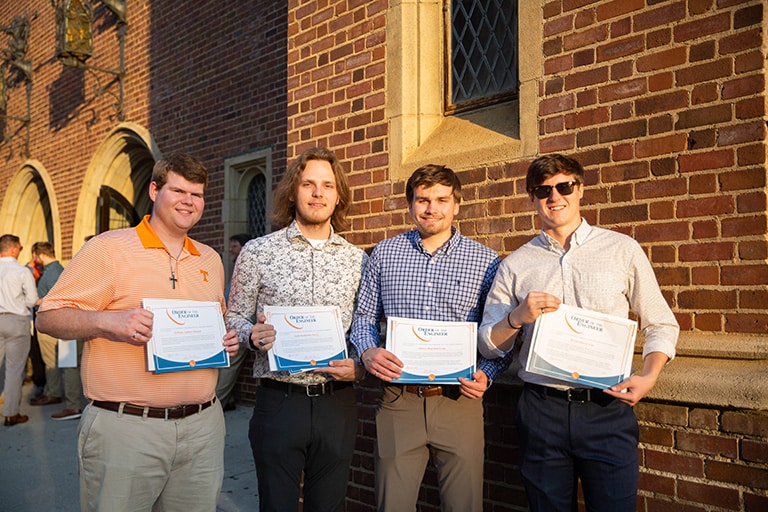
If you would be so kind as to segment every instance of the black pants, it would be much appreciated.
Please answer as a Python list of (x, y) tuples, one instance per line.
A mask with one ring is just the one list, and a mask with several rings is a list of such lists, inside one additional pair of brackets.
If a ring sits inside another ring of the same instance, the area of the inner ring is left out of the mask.
[(257, 473), (261, 512), (282, 512), (298, 509), (302, 472), (304, 473), (303, 510), (310, 512), (343, 512), (357, 426), (357, 407), (354, 388), (350, 386), (327, 395), (314, 397), (261, 387), (257, 388), (254, 412), (250, 423), (249, 436)]

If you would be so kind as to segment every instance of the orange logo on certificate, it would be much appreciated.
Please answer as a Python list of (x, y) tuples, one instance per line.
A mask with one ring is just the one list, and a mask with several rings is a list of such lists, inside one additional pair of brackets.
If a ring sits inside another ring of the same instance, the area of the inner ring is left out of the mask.
[(577, 372), (572, 372), (571, 374), (571, 378), (575, 380), (578, 380), (580, 376), (581, 375)]
[(191, 360), (189, 363), (190, 368), (191, 367), (195, 367), (196, 366), (196, 362), (195, 360)]
[(316, 366), (317, 364), (316, 360), (310, 360), (310, 365), (312, 366)]
[(429, 376), (428, 374), (428, 380), (432, 381), (436, 379), (436, 376), (434, 374), (430, 374)]

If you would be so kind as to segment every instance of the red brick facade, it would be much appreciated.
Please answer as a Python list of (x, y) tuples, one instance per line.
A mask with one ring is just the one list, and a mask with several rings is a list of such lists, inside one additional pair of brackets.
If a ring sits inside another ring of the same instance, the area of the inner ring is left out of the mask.
[[(534, 154), (559, 151), (577, 157), (585, 166), (588, 178), (583, 210), (588, 222), (629, 234), (644, 246), (684, 335), (696, 335), (660, 378), (659, 391), (635, 407), (641, 424), (639, 511), (738, 510), (753, 512), (768, 509), (768, 411), (765, 405), (768, 386), (768, 227), (766, 192), (766, 11), (762, 0), (525, 0), (534, 3), (539, 23), (523, 31), (541, 31), (542, 51), (536, 86)], [(95, 96), (93, 75), (62, 66), (54, 60), (54, 12), (48, 0), (25, 0), (0, 4), (0, 26), (27, 12), (31, 21), (28, 53), (33, 69), (29, 155), (25, 154), (25, 131), (20, 121), (0, 118), (7, 140), (0, 145), (0, 208), (16, 200), (13, 180), (26, 165), (46, 169), (56, 201), (63, 261), (71, 259), (78, 204), (93, 157), (115, 128), (127, 124), (147, 130), (161, 153), (183, 150), (200, 156), (212, 173), (205, 214), (193, 236), (225, 252), (225, 159), (260, 148), (271, 147), (273, 183), (291, 159), (307, 147), (321, 144), (334, 149), (348, 170), (354, 198), (349, 240), (363, 248), (410, 228), (404, 196), (404, 179), (392, 172), (391, 106), (387, 103), (392, 12), (401, 2), (393, 0), (307, 0), (235, 2), (129, 1), (125, 52), (125, 124), (118, 123), (110, 95)], [(506, 255), (534, 236), (539, 227), (524, 191), (525, 170), (534, 153), (466, 168), (457, 168), (465, 189), (459, 223), (461, 231)], [(526, 510), (516, 459), (515, 402), (520, 389), (510, 380), (495, 384), (486, 395), (486, 511)], [(348, 510), (373, 510), (373, 454), (376, 387), (370, 379), (360, 388), (361, 418), (357, 449), (350, 475)], [(114, 69), (118, 64), (115, 17), (96, 2), (95, 50), (89, 64)], [(712, 372), (748, 368), (738, 397), (723, 396), (706, 404), (694, 397)], [(663, 387), (677, 367), (696, 367), (700, 380), (689, 381), (684, 399)], [(427, 472), (418, 510), (440, 510), (434, 471)], [(24, 86), (6, 87), (7, 116), (26, 115)], [(23, 235), (33, 220), (0, 218), (0, 230)], [(254, 383), (243, 373), (239, 398), (249, 402)], [(736, 350), (735, 339), (748, 339), (750, 351)]]

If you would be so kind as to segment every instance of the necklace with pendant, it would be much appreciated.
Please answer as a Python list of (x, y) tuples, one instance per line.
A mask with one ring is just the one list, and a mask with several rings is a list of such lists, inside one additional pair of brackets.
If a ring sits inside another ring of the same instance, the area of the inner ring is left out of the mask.
[[(169, 257), (170, 275), (169, 279), (172, 283), (172, 289), (176, 289), (176, 284), (179, 279), (176, 277), (178, 273), (178, 261), (181, 254), (183, 250), (183, 245), (182, 248), (179, 252), (175, 259), (169, 252)], [(174, 266), (174, 260), (175, 262), (175, 269)]]

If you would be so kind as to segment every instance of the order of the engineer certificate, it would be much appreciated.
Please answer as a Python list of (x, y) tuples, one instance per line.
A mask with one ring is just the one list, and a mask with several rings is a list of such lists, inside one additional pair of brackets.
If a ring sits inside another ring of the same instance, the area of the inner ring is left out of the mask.
[(152, 337), (147, 344), (147, 361), (149, 370), (159, 373), (208, 368), (229, 367), (229, 357), (223, 346), (223, 338), (226, 332), (220, 303), (212, 301), (195, 301), (164, 299), (142, 299), (143, 307), (153, 312), (153, 320)]
[(632, 359), (638, 323), (629, 319), (601, 313), (561, 304), (557, 310), (543, 314), (535, 321), (530, 350), (526, 365), (526, 371), (582, 385), (603, 389), (608, 388), (626, 379), (631, 373)]
[(405, 364), (400, 377), (391, 381), (397, 383), (430, 384), (460, 384), (458, 377), (471, 379), (476, 367), (477, 324), (473, 322), (443, 322), (395, 317), (387, 317), (386, 349), (395, 354)]
[(331, 360), (347, 359), (347, 349), (339, 306), (264, 306), (265, 321), (274, 327), (277, 332), (275, 342), (268, 353), (270, 371), (288, 371), (296, 373), (329, 366)]

